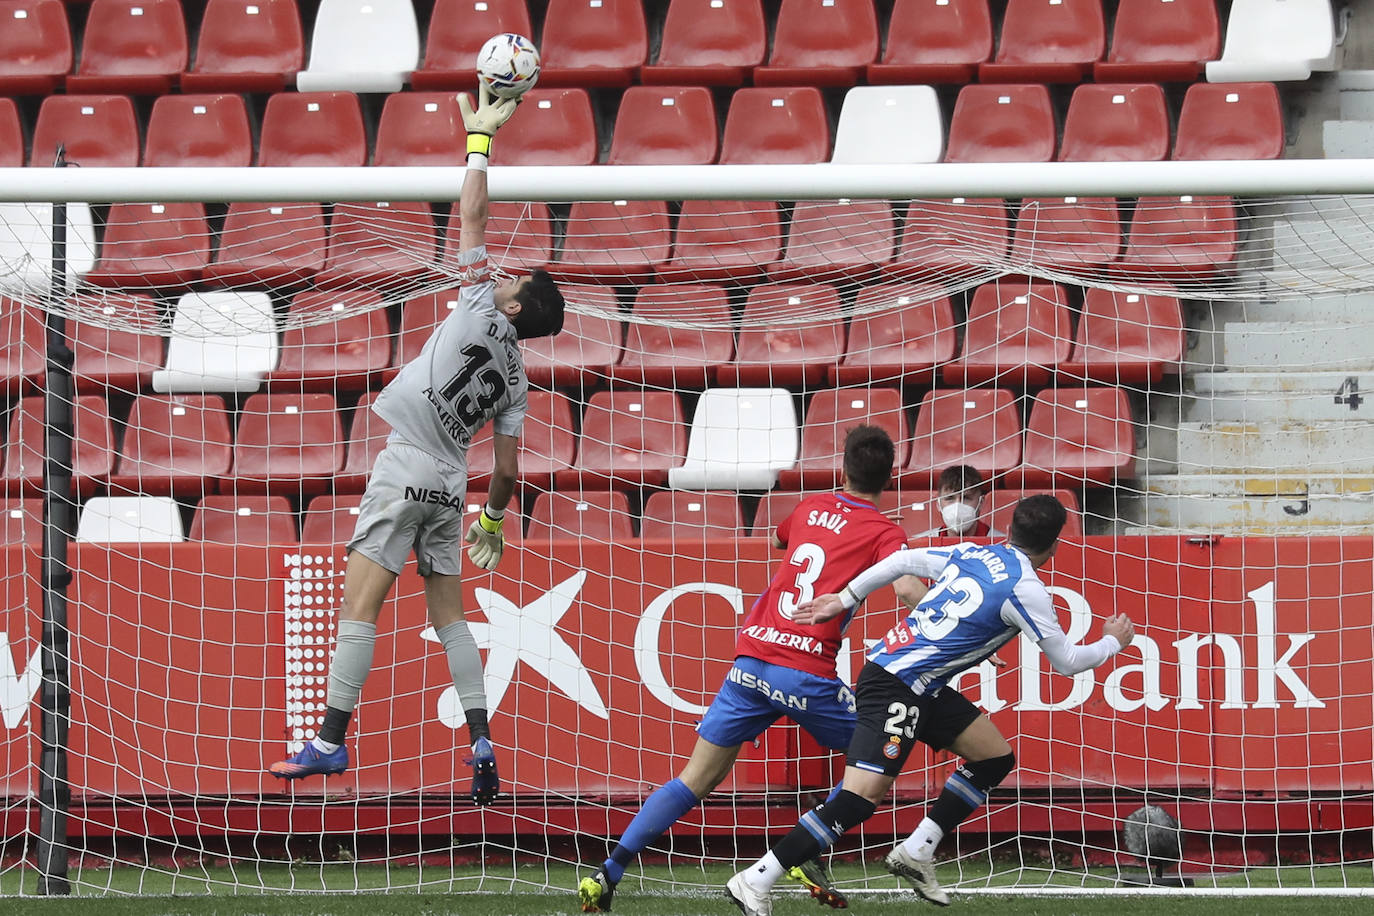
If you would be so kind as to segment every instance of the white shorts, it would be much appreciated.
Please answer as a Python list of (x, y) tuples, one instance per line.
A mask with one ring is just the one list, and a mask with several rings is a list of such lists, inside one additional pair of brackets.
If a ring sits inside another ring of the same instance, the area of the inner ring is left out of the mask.
[(467, 474), (408, 444), (392, 440), (378, 456), (360, 505), (354, 533), (346, 548), (357, 551), (395, 574), (399, 574), (413, 551), (417, 559), (420, 576), (434, 574), (458, 576), (462, 574), (463, 516)]

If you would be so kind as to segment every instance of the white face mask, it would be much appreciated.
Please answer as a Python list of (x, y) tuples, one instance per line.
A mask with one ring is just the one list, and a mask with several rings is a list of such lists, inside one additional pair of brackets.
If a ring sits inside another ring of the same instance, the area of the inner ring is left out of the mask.
[(947, 528), (961, 534), (972, 528), (978, 519), (978, 509), (963, 502), (954, 502), (941, 507), (941, 514)]

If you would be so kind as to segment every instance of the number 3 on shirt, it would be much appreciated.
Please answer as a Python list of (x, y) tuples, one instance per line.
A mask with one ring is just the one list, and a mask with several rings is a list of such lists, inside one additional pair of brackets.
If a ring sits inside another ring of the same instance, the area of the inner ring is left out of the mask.
[(824, 549), (816, 544), (809, 542), (805, 542), (798, 545), (788, 560), (788, 565), (801, 568), (794, 578), (794, 589), (784, 589), (779, 596), (778, 610), (787, 619), (793, 619), (799, 606), (814, 599), (814, 584), (822, 573), (826, 560)]

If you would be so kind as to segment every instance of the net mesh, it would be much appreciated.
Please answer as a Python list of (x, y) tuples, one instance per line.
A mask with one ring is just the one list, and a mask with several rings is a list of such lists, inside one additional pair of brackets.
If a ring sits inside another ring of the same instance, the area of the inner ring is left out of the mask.
[[(942, 881), (956, 887), (1111, 886), (1138, 861), (1121, 844), (1123, 819), (1146, 802), (1164, 807), (1184, 828), (1183, 871), (1230, 888), (1369, 886), (1373, 684), (1371, 435), (1359, 381), (1370, 366), (1370, 199), (1356, 196), (1147, 198), (496, 203), (487, 230), (489, 253), (505, 276), (548, 264), (570, 303), (565, 333), (522, 345), (532, 388), (508, 553), (498, 573), (465, 584), (508, 795), (485, 811), (468, 803), (463, 718), (412, 564), (384, 608), (374, 666), (355, 720), (348, 775), (284, 787), (263, 768), (298, 748), (319, 723), (348, 540), (368, 473), (389, 432), (368, 405), (456, 304), (458, 217), (445, 202), (125, 204), (67, 208), (66, 284), (53, 284), (51, 205), (0, 205), (0, 320), (6, 321), (6, 651), (0, 651), (8, 849), (0, 889), (20, 893), (38, 810), (36, 760), (45, 311), (64, 316), (75, 356), (71, 840), (78, 888), (93, 891), (571, 888), (576, 867), (599, 862), (648, 792), (676, 774), (727, 668), (738, 623), (780, 560), (767, 538), (804, 492), (838, 486), (843, 433), (859, 421), (882, 424), (898, 443), (898, 469), (880, 504), (918, 544), (942, 534), (934, 481), (945, 466), (971, 464), (991, 483), (981, 514), (1001, 532), (1022, 493), (1053, 491), (1071, 508), (1070, 529), (1049, 581), (1071, 639), (1099, 632), (1093, 617), (1126, 610), (1142, 629), (1139, 650), (1096, 672), (1060, 679), (1025, 645), (957, 682), (1014, 741), (1019, 769), (943, 851)], [(833, 786), (841, 760), (783, 723), (747, 749), (718, 794), (652, 847), (640, 893), (708, 889), (715, 865), (752, 857)], [(885, 886), (880, 854), (912, 828), (945, 779), (952, 757), (917, 752), (884, 810), (840, 846), (834, 862), (848, 890)], [(839, 671), (850, 680), (897, 607), (884, 591), (850, 632)], [(479, 509), (494, 462), (489, 430), (472, 443), (466, 515)]]

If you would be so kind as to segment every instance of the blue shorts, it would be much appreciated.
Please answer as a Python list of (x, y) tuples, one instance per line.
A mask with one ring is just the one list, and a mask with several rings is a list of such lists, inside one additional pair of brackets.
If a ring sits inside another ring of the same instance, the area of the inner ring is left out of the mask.
[(699, 736), (716, 745), (730, 747), (752, 741), (783, 715), (791, 718), (824, 746), (834, 749), (847, 749), (855, 728), (856, 706), (854, 692), (837, 678), (827, 678), (740, 655), (727, 675), (722, 687), (697, 728)]

